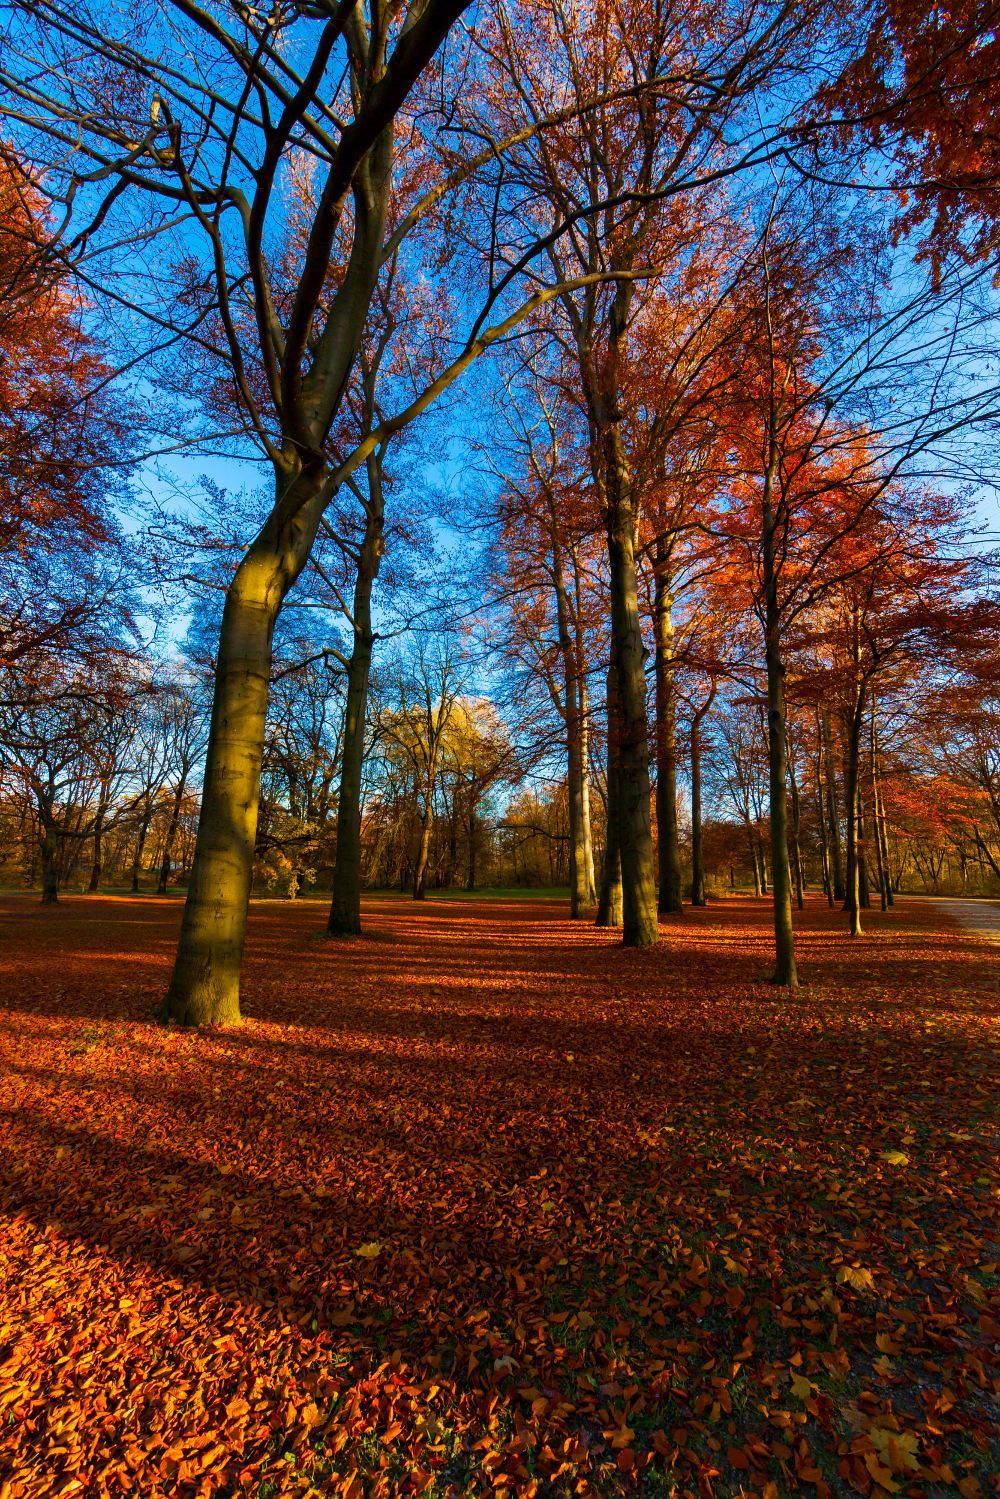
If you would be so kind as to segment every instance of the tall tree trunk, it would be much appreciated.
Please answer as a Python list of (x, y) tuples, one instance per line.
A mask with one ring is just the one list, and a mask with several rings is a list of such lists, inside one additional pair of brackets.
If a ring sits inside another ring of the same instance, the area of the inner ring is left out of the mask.
[[(356, 624), (353, 648), (347, 675), (347, 693), (343, 728), (341, 774), (337, 811), (337, 834), (331, 904), (327, 927), (328, 934), (336, 936), (352, 936), (361, 933), (361, 803), (366, 716), (373, 643), (371, 629), (361, 633)], [(358, 604), (357, 587), (355, 593), (355, 609)]]
[(791, 834), (796, 902), (798, 910), (804, 910), (804, 877), (801, 850), (800, 827), (800, 800), (794, 768), (790, 763), (789, 768), (789, 782), (792, 812), (791, 823)]
[(875, 839), (881, 903), (884, 912), (894, 905), (884, 807), (881, 791), (881, 779), (875, 705), (873, 700), (872, 709), (871, 746), (872, 764), (872, 807), (873, 831)]
[(691, 764), (692, 842), (692, 875), (691, 898), (693, 906), (702, 907), (707, 904), (704, 860), (702, 795), (702, 753), (701, 726), (714, 698), (714, 688), (708, 702), (693, 715), (690, 742)]
[(587, 893), (587, 902), (589, 909), (594, 906), (597, 894), (592, 828), (589, 765), (590, 752), (589, 745), (589, 697), (582, 654), (578, 653), (578, 672), (580, 715), (581, 775), (584, 880)]
[(752, 829), (748, 827), (748, 840), (755, 897), (760, 897), (766, 893), (759, 860), (759, 853), (756, 838)]
[(157, 886), (157, 893), (163, 895), (167, 893), (171, 867), (172, 852), (180, 822), (180, 818), (187, 781), (188, 767), (185, 763), (180, 770), (172, 801), (170, 818), (164, 844), (163, 855)]
[(588, 878), (585, 843), (584, 778), (584, 754), (577, 645), (571, 626), (571, 613), (561, 546), (553, 516), (552, 535), (553, 574), (559, 646), (563, 665), (563, 713), (566, 735), (567, 761), (567, 799), (568, 805), (570, 913), (572, 919), (581, 919), (589, 915), (593, 902), (593, 890)]
[(458, 844), (460, 809), (459, 802), (459, 788), (457, 781), (453, 789), (451, 810), (449, 816), (448, 858), (447, 878), (443, 882), (447, 888), (451, 888), (456, 882), (457, 878), (458, 856)]
[(879, 798), (878, 757), (876, 719), (876, 704), (873, 696), (871, 715), (871, 740), (870, 744), (872, 792), (872, 826), (876, 855), (876, 867), (881, 909), (884, 913), (889, 908), (888, 878), (880, 827)]
[(880, 845), (882, 861), (885, 873), (885, 895), (888, 908), (892, 908), (894, 904), (894, 894), (891, 862), (884, 800), (879, 785), (878, 794), (876, 830)]
[(765, 604), (765, 656), (767, 683), (767, 712), (771, 849), (775, 951), (774, 983), (792, 988), (798, 984), (793, 933), (788, 840), (786, 716), (784, 690), (785, 667), (782, 659), (775, 547), (776, 522), (772, 512), (768, 483), (765, 487), (762, 541), (763, 549)]
[(832, 868), (834, 901), (844, 902), (847, 895), (841, 843), (837, 792), (836, 759), (834, 753), (833, 738), (829, 715), (823, 714), (822, 719), (822, 739), (826, 770), (826, 810), (829, 821), (830, 849)]
[(103, 866), (103, 833), (105, 810), (103, 806), (99, 806), (95, 822), (93, 836), (93, 856), (91, 870), (88, 885), (88, 893), (95, 893), (99, 888)]
[(344, 720), (340, 786), (337, 811), (337, 835), (331, 904), (326, 931), (332, 936), (353, 936), (361, 933), (361, 806), (364, 748), (374, 635), (371, 611), (372, 595), (384, 551), (384, 499), (381, 452), (372, 453), (367, 464), (368, 502), (353, 599), (353, 637)]
[(413, 900), (424, 900), (426, 896), (426, 876), (429, 860), (431, 837), (433, 827), (434, 781), (429, 781), (421, 822), (419, 842), (413, 881)]
[(601, 886), (595, 923), (599, 927), (620, 927), (623, 919), (623, 906), (620, 849), (618, 840), (619, 762), (617, 697), (617, 672), (613, 658), (614, 650), (612, 645), (612, 659), (608, 672), (607, 703), (607, 791), (605, 848)]
[(616, 675), (618, 731), (618, 847), (621, 869), (623, 945), (646, 947), (659, 941), (650, 811), (649, 732), (646, 708), (645, 647), (642, 639), (635, 556), (635, 519), (627, 462), (617, 421), (604, 432), (607, 488), (607, 534), (610, 569), (611, 618)]
[(139, 825), (131, 875), (131, 890), (133, 894), (138, 893), (140, 889), (140, 880), (142, 865), (142, 860), (152, 815), (152, 805), (148, 804)]
[(655, 691), (656, 714), (655, 735), (657, 774), (656, 794), (659, 871), (658, 910), (662, 915), (682, 913), (682, 882), (677, 811), (676, 706), (675, 673), (673, 654), (674, 634), (669, 551), (664, 537), (658, 537), (655, 544), (654, 585)]
[(166, 1002), (171, 1019), (184, 1024), (231, 1025), (240, 1023), (239, 980), (251, 886), (274, 628), (283, 602), (309, 555), (326, 497), (323, 470), (299, 469), (292, 478), (279, 477), (280, 496), (274, 514), (243, 557), (227, 593), (222, 620), (198, 831), (178, 950)]
[(40, 850), (41, 879), (42, 883), (41, 904), (52, 904), (58, 902), (58, 840), (54, 826), (48, 818), (40, 818), (41, 827)]
[(849, 917), (849, 929), (852, 936), (861, 935), (861, 894), (858, 815), (859, 801), (860, 742), (864, 708), (864, 692), (859, 684), (856, 689), (856, 698), (847, 722), (845, 797), (847, 811), (846, 884), (845, 909)]
[(864, 799), (861, 790), (859, 778), (857, 821), (857, 835), (858, 897), (860, 908), (869, 910), (871, 903), (870, 885), (871, 885), (868, 863), (868, 850)]
[(476, 889), (476, 866), (478, 823), (475, 799), (470, 796), (470, 803), (468, 821), (468, 837), (469, 841), (467, 890), (471, 892)]
[(877, 789), (873, 793), (873, 807), (872, 812), (873, 830), (875, 834), (876, 862), (881, 911), (886, 912), (889, 907), (889, 899), (887, 886), (888, 880), (881, 839), (878, 828), (877, 797)]
[(829, 907), (833, 909), (835, 902), (831, 865), (822, 770), (823, 753), (822, 744), (820, 739), (815, 765), (816, 787), (816, 801), (821, 848), (823, 887)]

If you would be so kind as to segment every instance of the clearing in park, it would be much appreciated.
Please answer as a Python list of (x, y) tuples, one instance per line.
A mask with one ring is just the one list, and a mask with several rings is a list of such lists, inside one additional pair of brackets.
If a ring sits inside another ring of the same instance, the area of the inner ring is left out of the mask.
[(344, 947), (324, 941), (321, 905), (260, 902), (251, 911), (242, 1029), (185, 1031), (156, 1024), (181, 908), (158, 898), (77, 898), (49, 911), (22, 897), (2, 900), (3, 1282), (0, 1322), (0, 1490), (6, 1499), (45, 1495), (596, 1495), (989, 1494), (996, 1473), (994, 1171), (996, 948), (931, 903), (904, 900), (847, 950), (836, 917), (813, 898), (799, 924), (803, 986), (796, 996), (763, 983), (770, 928), (766, 902), (734, 897), (665, 929), (658, 949), (627, 953), (614, 933), (570, 923), (557, 900), (366, 901), (367, 935)]

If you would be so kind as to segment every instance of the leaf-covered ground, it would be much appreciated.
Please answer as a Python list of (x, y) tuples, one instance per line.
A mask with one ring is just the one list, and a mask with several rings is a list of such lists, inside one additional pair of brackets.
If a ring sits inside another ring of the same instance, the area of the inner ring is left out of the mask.
[(239, 1033), (179, 1033), (153, 1024), (181, 911), (175, 901), (75, 898), (54, 911), (11, 897), (0, 903), (0, 1151), (0, 1497), (50, 1495), (573, 1495), (990, 1494), (996, 1475), (997, 1279), (993, 1018), (997, 1007), (1000, 949), (957, 931), (929, 905), (905, 904), (854, 944), (816, 903), (801, 922), (802, 993), (794, 1000), (766, 985), (767, 909), (735, 899), (667, 927), (658, 951), (623, 952), (612, 935), (568, 923), (557, 902), (369, 903), (367, 938), (339, 946), (324, 939), (319, 904), (255, 906), (243, 992), (248, 1021)]

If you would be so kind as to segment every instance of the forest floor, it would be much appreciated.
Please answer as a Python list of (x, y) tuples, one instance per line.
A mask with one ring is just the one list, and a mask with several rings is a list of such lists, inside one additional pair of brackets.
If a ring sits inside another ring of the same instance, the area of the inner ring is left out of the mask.
[(932, 903), (904, 902), (853, 943), (816, 900), (798, 920), (803, 988), (795, 998), (766, 984), (769, 915), (765, 902), (732, 898), (665, 926), (657, 950), (626, 953), (611, 934), (568, 922), (558, 901), (369, 902), (364, 939), (331, 944), (316, 904), (254, 906), (244, 981), (245, 1026), (234, 1032), (182, 1032), (155, 1024), (181, 912), (175, 900), (71, 898), (53, 910), (10, 896), (0, 906), (0, 1499), (47, 1495), (572, 1495), (989, 1495), (996, 1472), (996, 1306), (995, 1053), (989, 1028), (1000, 1001), (997, 944), (963, 931)]

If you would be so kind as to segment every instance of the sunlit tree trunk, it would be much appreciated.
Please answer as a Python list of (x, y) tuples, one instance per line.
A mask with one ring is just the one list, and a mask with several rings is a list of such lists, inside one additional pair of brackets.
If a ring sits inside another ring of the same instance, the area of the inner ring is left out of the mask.
[(585, 650), (585, 633), (582, 611), (583, 603), (580, 584), (580, 569), (575, 567), (575, 586), (576, 598), (574, 647), (579, 708), (579, 725), (581, 781), (582, 845), (585, 884), (588, 906), (593, 907), (597, 895), (592, 832), (590, 786), (589, 695), (588, 691)]
[(40, 808), (40, 826), (41, 836), (39, 842), (42, 889), (41, 900), (42, 904), (52, 904), (58, 902), (58, 838), (51, 818), (43, 813)]
[(850, 935), (861, 935), (861, 893), (859, 843), (860, 744), (864, 710), (864, 691), (859, 681), (855, 688), (855, 698), (847, 721), (845, 773), (845, 798), (847, 813), (846, 867), (846, 886), (845, 909), (849, 918)]
[(171, 813), (164, 844), (163, 855), (157, 886), (157, 892), (162, 895), (167, 893), (171, 869), (172, 853), (179, 826), (184, 795), (186, 790), (187, 777), (186, 765), (178, 777), (171, 806)]
[(571, 612), (561, 545), (554, 522), (552, 530), (553, 577), (559, 646), (563, 667), (563, 715), (566, 733), (569, 873), (571, 918), (580, 919), (588, 916), (593, 906), (594, 894), (587, 867), (585, 800), (585, 762), (577, 644), (572, 627)]
[(702, 713), (696, 713), (692, 722), (690, 750), (691, 762), (692, 869), (691, 900), (693, 906), (702, 907), (706, 905), (706, 888), (704, 862), (702, 814), (702, 762), (701, 729)]
[(420, 829), (412, 892), (414, 900), (424, 900), (426, 896), (426, 878), (429, 861), (431, 837), (433, 826), (435, 784), (432, 779), (428, 785), (421, 818)]
[(816, 803), (821, 846), (823, 887), (830, 909), (835, 905), (833, 882), (830, 860), (829, 842), (822, 771), (823, 755), (822, 741), (820, 739), (815, 764), (816, 792)]
[(832, 731), (829, 716), (824, 714), (821, 720), (823, 749), (826, 772), (826, 812), (828, 819), (833, 886), (833, 900), (843, 902), (846, 898), (846, 888), (840, 832), (840, 823), (837, 792), (837, 776)]
[[(875, 788), (875, 796), (876, 802), (874, 812), (882, 866), (884, 873), (884, 888), (885, 908), (892, 908), (894, 904), (894, 893), (885, 806), (880, 781)], [(980, 856), (980, 867), (982, 861)]]
[(592, 907), (596, 899), (596, 877), (593, 842), (590, 789), (589, 780), (589, 736), (586, 719), (586, 706), (582, 714), (582, 805), (583, 827), (583, 847), (585, 878), (588, 895), (588, 902)]
[(891, 894), (889, 886), (888, 864), (884, 845), (878, 767), (878, 748), (875, 704), (873, 700), (871, 715), (871, 767), (872, 789), (872, 829), (874, 837), (878, 881), (881, 909), (887, 911), (891, 903)]
[(103, 865), (103, 831), (104, 813), (102, 809), (98, 811), (93, 833), (93, 855), (88, 887), (88, 893), (95, 893), (99, 888)]
[(650, 946), (659, 940), (650, 810), (649, 731), (646, 707), (645, 650), (641, 632), (635, 554), (635, 520), (627, 463), (618, 424), (611, 424), (604, 434), (607, 486), (607, 525), (612, 623), (615, 644), (618, 732), (618, 845), (621, 870), (623, 943), (627, 946)]
[(599, 927), (620, 927), (622, 923), (622, 883), (620, 849), (618, 841), (619, 760), (618, 737), (617, 688), (618, 673), (614, 662), (614, 648), (612, 644), (612, 658), (608, 671), (607, 700), (607, 785), (605, 849), (601, 885), (595, 924)]
[(749, 835), (749, 849), (755, 896), (759, 897), (767, 893), (762, 873), (756, 840), (751, 831)]
[(861, 909), (868, 910), (871, 905), (870, 878), (868, 864), (868, 849), (864, 798), (861, 790), (859, 769), (859, 780), (856, 830), (858, 885), (858, 901)]
[(794, 769), (790, 763), (789, 770), (789, 786), (791, 798), (791, 835), (796, 902), (798, 910), (804, 910), (804, 877), (801, 850), (800, 827), (800, 802), (797, 781)]
[(337, 838), (331, 902), (327, 930), (333, 936), (349, 936), (361, 933), (361, 799), (368, 698), (374, 638), (371, 614), (372, 593), (383, 553), (383, 506), (381, 502), (381, 478), (379, 474), (378, 500), (367, 513), (353, 600), (353, 648), (349, 664), (344, 721), (340, 787), (337, 812)]
[(137, 830), (136, 846), (133, 861), (131, 876), (131, 890), (133, 894), (139, 892), (142, 861), (152, 815), (152, 807), (150, 803), (146, 808)]
[[(227, 593), (220, 634), (213, 704), (197, 838), (176, 960), (167, 999), (168, 1016), (179, 1023), (222, 1026), (240, 1023), (239, 978), (251, 885), (274, 627), (283, 601), (305, 564), (318, 526), (324, 494), (323, 471), (300, 470), (284, 482), (276, 511), (243, 557)], [(292, 519), (282, 522), (283, 509)]]
[(798, 982), (795, 957), (788, 844), (787, 776), (788, 772), (784, 685), (785, 669), (782, 657), (775, 543), (776, 521), (771, 504), (771, 473), (764, 485), (762, 547), (765, 617), (765, 659), (767, 683), (767, 713), (771, 850), (775, 952), (774, 983), (795, 988)]
[(655, 547), (654, 576), (655, 699), (655, 733), (657, 776), (656, 795), (659, 872), (658, 910), (662, 915), (682, 912), (682, 883), (677, 808), (676, 695), (675, 687), (673, 605), (668, 548), (664, 538), (658, 536)]

